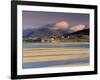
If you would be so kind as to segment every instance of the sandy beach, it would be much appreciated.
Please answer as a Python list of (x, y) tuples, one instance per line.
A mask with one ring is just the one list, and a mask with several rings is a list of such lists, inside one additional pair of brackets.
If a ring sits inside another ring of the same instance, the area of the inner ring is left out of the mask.
[[(89, 59), (89, 49), (87, 48), (46, 48), (48, 49), (44, 48), (23, 48), (23, 63), (28, 63), (32, 62), (30, 63), (37, 62), (43, 62), (52, 61), (67, 60), (72, 60), (83, 59), (88, 57)], [(58, 66), (84, 66), (89, 64), (86, 63), (82, 64), (78, 63), (80, 64), (74, 64), (66, 65), (68, 64), (60, 65)]]

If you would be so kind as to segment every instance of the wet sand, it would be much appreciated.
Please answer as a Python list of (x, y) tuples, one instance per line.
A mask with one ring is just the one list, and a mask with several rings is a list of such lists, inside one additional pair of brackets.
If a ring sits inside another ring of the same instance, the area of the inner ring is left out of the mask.
[[(38, 63), (42, 62), (55, 61), (70, 60), (74, 60), (73, 61), (75, 60), (89, 58), (89, 48), (23, 48), (23, 63), (29, 63), (40, 62)], [(80, 64), (76, 63), (78, 64), (74, 63), (76, 64), (68, 64), (58, 65), (58, 67), (63, 66), (84, 66), (89, 64), (86, 63), (82, 64), (78, 63)], [(55, 67), (57, 66), (55, 65), (54, 65)]]

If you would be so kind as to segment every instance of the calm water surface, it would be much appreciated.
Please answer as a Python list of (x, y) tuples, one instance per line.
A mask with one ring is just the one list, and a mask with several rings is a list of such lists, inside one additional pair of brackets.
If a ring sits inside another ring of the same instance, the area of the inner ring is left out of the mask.
[(23, 43), (23, 48), (89, 48), (89, 43), (80, 43), (76, 44), (78, 43), (73, 44), (72, 42), (72, 44), (64, 43), (59, 43), (55, 44), (51, 43)]

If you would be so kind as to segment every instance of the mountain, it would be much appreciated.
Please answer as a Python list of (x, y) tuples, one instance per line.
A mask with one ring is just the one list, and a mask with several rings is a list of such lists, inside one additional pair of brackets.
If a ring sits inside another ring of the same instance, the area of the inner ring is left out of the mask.
[(23, 37), (28, 37), (33, 33), (33, 29), (27, 29), (23, 30)]
[(60, 20), (54, 23), (43, 25), (39, 27), (41, 28), (32, 28), (23, 30), (23, 36), (24, 38), (33, 37), (41, 38), (42, 37), (48, 37), (46, 38), (50, 37), (48, 38), (52, 37), (56, 37), (55, 38), (69, 35), (77, 35), (78, 33), (78, 35), (83, 33), (86, 34), (87, 33), (85, 29), (87, 27), (85, 25), (81, 24), (79, 24), (75, 26), (71, 27), (69, 26), (69, 22), (68, 22), (64, 20)]
[[(44, 25), (40, 28), (34, 29), (36, 28), (32, 28), (24, 30), (23, 31), (23, 37), (60, 37), (64, 35), (62, 34), (68, 33), (71, 31), (67, 29), (61, 29), (61, 27), (59, 28), (55, 27), (55, 24), (45, 24), (47, 25)], [(60, 23), (60, 25), (61, 25), (61, 24)]]
[(70, 36), (77, 37), (85, 35), (88, 35), (89, 37), (89, 28), (87, 29), (85, 29), (78, 31), (67, 34), (64, 34), (65, 37)]
[(62, 35), (68, 32), (62, 30), (58, 30), (46, 28), (41, 28), (39, 29), (33, 29), (25, 30), (23, 33), (23, 37), (59, 37), (64, 36)]

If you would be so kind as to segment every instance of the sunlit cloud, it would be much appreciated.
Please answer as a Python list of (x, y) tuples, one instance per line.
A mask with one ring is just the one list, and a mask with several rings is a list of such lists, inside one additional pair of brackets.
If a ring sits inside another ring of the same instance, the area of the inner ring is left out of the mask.
[(60, 20), (58, 21), (53, 25), (55, 26), (51, 28), (53, 29), (68, 29), (69, 27), (69, 22), (68, 22), (64, 20)]
[(78, 25), (73, 26), (69, 28), (71, 31), (77, 31), (82, 30), (86, 28), (86, 25), (82, 24), (78, 24)]

